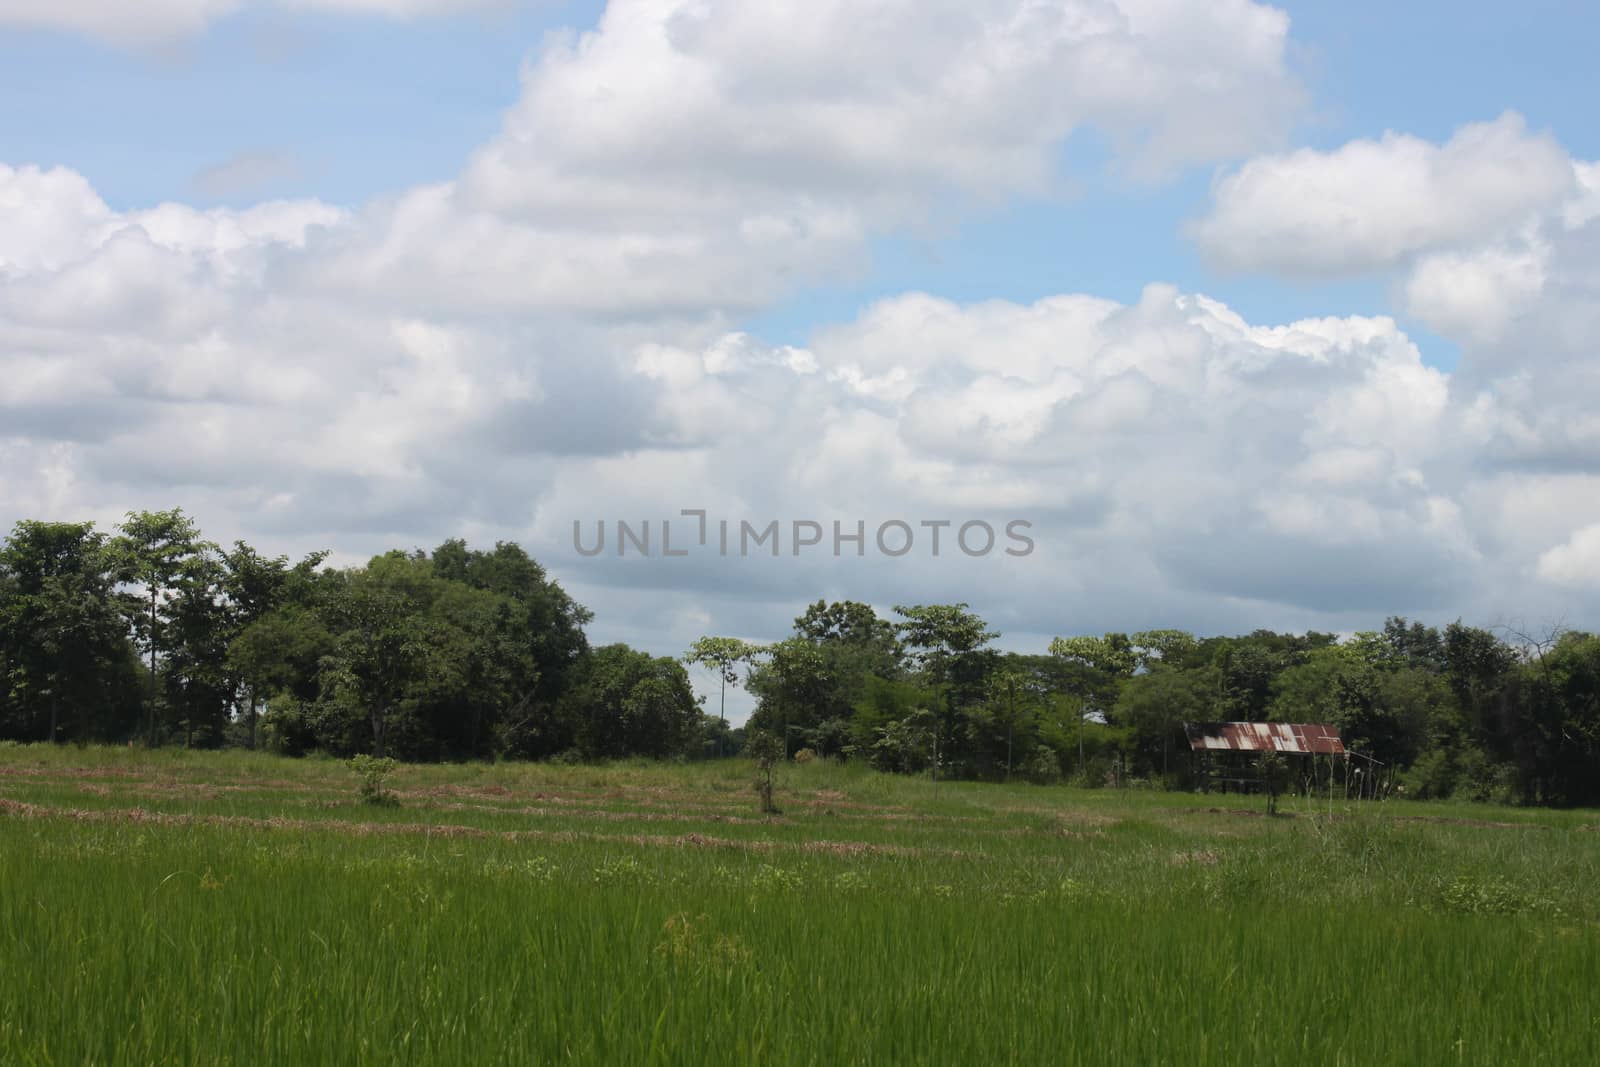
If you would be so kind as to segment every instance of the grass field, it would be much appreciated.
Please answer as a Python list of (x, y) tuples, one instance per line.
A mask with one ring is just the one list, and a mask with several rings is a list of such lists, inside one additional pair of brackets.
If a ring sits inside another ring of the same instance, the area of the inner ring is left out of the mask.
[(1392, 802), (1382, 806), (1290, 799), (1277, 819), (1255, 798), (924, 782), (817, 763), (780, 771), (780, 817), (761, 818), (744, 763), (590, 768), (514, 765), (401, 768), (393, 778), (398, 807), (359, 804), (355, 777), (341, 763), (258, 755), (0, 746), (0, 1064), (537, 1063), (1589, 1064), (1600, 1041), (1600, 814)]

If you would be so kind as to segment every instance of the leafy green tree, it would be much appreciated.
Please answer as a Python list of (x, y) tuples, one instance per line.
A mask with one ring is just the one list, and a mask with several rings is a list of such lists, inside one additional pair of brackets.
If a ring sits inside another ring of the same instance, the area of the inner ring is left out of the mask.
[(761, 809), (764, 814), (776, 814), (780, 812), (774, 801), (774, 772), (777, 765), (784, 757), (785, 743), (767, 730), (755, 730), (750, 732), (746, 740), (744, 752), (756, 767), (754, 785), (761, 802)]
[(969, 737), (980, 758), (987, 755), (986, 749), (999, 749), (1003, 744), (1003, 773), (1005, 780), (1010, 780), (1017, 751), (1031, 751), (1037, 730), (1037, 718), (1049, 695), (1044, 679), (1038, 672), (1029, 670), (1025, 657), (1006, 657), (990, 676), (983, 703), (968, 709)]
[(1130, 731), (1133, 744), (1143, 763), (1164, 776), (1172, 772), (1173, 753), (1186, 745), (1183, 730), (1184, 722), (1210, 720), (1214, 686), (1208, 669), (1186, 669), (1158, 664), (1148, 671), (1126, 679), (1121, 687), (1109, 718)]
[(344, 571), (324, 602), (324, 615), (333, 634), (332, 649), (323, 662), (325, 700), (366, 720), (373, 757), (386, 757), (395, 716), (405, 710), (410, 687), (424, 672), (429, 652), (424, 613), (437, 591), (427, 561), (396, 552), (374, 558), (365, 568)]
[(1174, 629), (1157, 629), (1133, 634), (1129, 640), (1139, 668), (1152, 669), (1158, 666), (1174, 669), (1200, 667), (1204, 664), (1196, 658), (1201, 646), (1193, 635), (1185, 631)]
[[(220, 584), (225, 602), (217, 625), (225, 644), (221, 667), (230, 703), (244, 706), (246, 747), (257, 748), (259, 700), (268, 692), (288, 690), (305, 677), (326, 649), (326, 631), (318, 625), (312, 630), (306, 624), (315, 622), (308, 609), (313, 602), (317, 583), (317, 570), (328, 554), (317, 551), (291, 567), (287, 556), (265, 557), (242, 541), (236, 541), (232, 549), (222, 554)], [(323, 636), (311, 652), (299, 649), (297, 672), (291, 669), (296, 660), (295, 641), (311, 638), (314, 633)]]
[[(207, 576), (207, 556), (217, 548), (201, 539), (195, 524), (179, 509), (158, 512), (130, 512), (118, 528), (120, 532), (109, 546), (117, 579), (135, 590), (124, 602), (127, 621), (148, 662), (147, 744), (157, 745), (158, 659), (174, 651), (176, 639), (168, 612), (172, 601)], [(191, 597), (191, 607), (199, 602)]]
[(739, 684), (738, 668), (751, 662), (760, 651), (760, 647), (736, 638), (707, 635), (696, 640), (684, 657), (684, 663), (705, 667), (715, 671), (719, 680), (719, 718), (726, 724), (725, 705), (726, 687)]
[(28, 739), (60, 740), (65, 715), (80, 742), (115, 726), (107, 714), (128, 706), (127, 669), (131, 649), (116, 601), (105, 538), (88, 523), (52, 523), (19, 521), (0, 551), (0, 689), (12, 711), (5, 733)]
[(1101, 637), (1087, 636), (1057, 637), (1049, 644), (1049, 653), (1061, 663), (1067, 692), (1073, 697), (1078, 716), (1077, 740), (1080, 772), (1086, 763), (1084, 722), (1095, 716), (1106, 719), (1115, 704), (1122, 682), (1133, 675), (1139, 664), (1139, 656), (1132, 642), (1124, 633), (1109, 633)]
[[(794, 621), (794, 636), (765, 649), (761, 658), (752, 664), (746, 685), (759, 702), (750, 720), (751, 725), (785, 734), (797, 728), (824, 754), (841, 755), (845, 744), (844, 737), (869, 678), (897, 678), (902, 672), (902, 655), (893, 624), (877, 616), (868, 605), (851, 601), (831, 603), (819, 599)], [(816, 734), (825, 722), (835, 724), (826, 738)]]
[(498, 676), (498, 684), (505, 686), (507, 703), (500, 713), (485, 719), (497, 753), (538, 757), (552, 755), (571, 740), (558, 718), (556, 705), (582, 667), (590, 650), (585, 630), (593, 614), (570, 597), (518, 544), (498, 541), (491, 551), (473, 550), (457, 539), (444, 542), (431, 555), (435, 576), (510, 600), (515, 618), (507, 618), (493, 628), (497, 641), (523, 641), (525, 652), (504, 648), (495, 660), (509, 671)]
[(578, 747), (587, 759), (608, 759), (636, 755), (663, 758), (684, 753), (698, 738), (699, 705), (682, 662), (670, 657), (654, 657), (619, 643), (594, 650), (563, 702), (575, 725)]
[(902, 645), (909, 651), (924, 686), (942, 694), (938, 742), (947, 753), (956, 737), (956, 727), (962, 709), (981, 702), (991, 673), (1000, 661), (1000, 653), (990, 646), (1000, 635), (989, 629), (983, 619), (969, 610), (966, 602), (949, 605), (895, 606), (894, 611), (903, 618), (897, 628)]
[(1268, 814), (1276, 814), (1278, 809), (1278, 798), (1285, 790), (1290, 780), (1290, 771), (1286, 760), (1282, 754), (1274, 750), (1267, 750), (1258, 754), (1255, 761), (1262, 785), (1268, 797)]
[[(227, 667), (240, 682), (245, 695), (248, 748), (258, 744), (258, 710), (262, 700), (288, 702), (298, 714), (297, 721), (302, 721), (307, 709), (318, 700), (320, 664), (333, 653), (333, 636), (310, 606), (290, 603), (280, 607), (247, 624), (230, 643), (227, 654)], [(288, 748), (297, 752), (313, 739), (303, 736)]]

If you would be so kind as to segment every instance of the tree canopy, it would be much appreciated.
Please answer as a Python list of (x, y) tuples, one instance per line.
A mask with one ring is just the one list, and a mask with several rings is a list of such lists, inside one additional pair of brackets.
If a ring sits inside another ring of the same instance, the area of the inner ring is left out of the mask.
[[(806, 606), (787, 635), (766, 644), (707, 634), (676, 658), (614, 644), (592, 649), (586, 632), (593, 616), (516, 543), (476, 549), (454, 538), (432, 550), (387, 551), (356, 567), (330, 567), (322, 551), (293, 562), (238, 541), (226, 549), (204, 539), (190, 517), (177, 510), (132, 513), (109, 535), (88, 523), (19, 521), (0, 546), (0, 741), (264, 746), (280, 752), (390, 755), (409, 760), (678, 758), (737, 753), (745, 730), (775, 739), (781, 751), (862, 760), (886, 770), (979, 778), (1194, 784), (1183, 724), (1192, 720), (1313, 721), (1336, 725), (1350, 749), (1416, 794), (1564, 805), (1600, 803), (1600, 635), (1555, 629), (1537, 639), (1453, 622), (1441, 628), (1398, 617), (1353, 636), (1261, 630), (1238, 636), (1198, 636), (1175, 628), (1058, 636), (1044, 652), (1001, 651), (998, 634), (967, 603), (897, 605), (887, 617), (865, 602), (820, 600)], [(710, 668), (718, 690), (743, 685), (755, 701), (748, 723), (738, 729), (701, 708), (685, 665)]]

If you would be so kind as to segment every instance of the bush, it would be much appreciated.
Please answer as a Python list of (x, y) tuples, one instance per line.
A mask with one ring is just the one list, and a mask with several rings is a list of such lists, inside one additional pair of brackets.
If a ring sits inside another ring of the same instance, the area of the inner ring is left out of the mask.
[(1033, 750), (1024, 762), (1021, 768), (1022, 774), (1030, 781), (1040, 784), (1050, 784), (1058, 782), (1061, 778), (1061, 763), (1059, 755), (1047, 745), (1040, 745)]
[(398, 766), (393, 758), (376, 758), (362, 753), (350, 759), (347, 764), (359, 777), (358, 792), (362, 802), (382, 806), (398, 806), (398, 799), (394, 793), (386, 789), (385, 780)]
[(794, 754), (793, 759), (795, 763), (803, 765), (811, 762), (816, 759), (816, 752), (810, 748), (802, 748)]
[(756, 771), (754, 787), (761, 801), (761, 809), (764, 814), (775, 814), (779, 812), (774, 802), (774, 769), (784, 754), (784, 747), (777, 737), (767, 731), (756, 730), (749, 733), (745, 746), (745, 755), (753, 761)]

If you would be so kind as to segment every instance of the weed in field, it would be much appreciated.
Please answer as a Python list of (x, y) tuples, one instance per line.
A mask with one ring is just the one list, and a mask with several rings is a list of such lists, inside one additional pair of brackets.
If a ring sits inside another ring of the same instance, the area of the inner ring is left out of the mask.
[(1560, 919), (1563, 911), (1554, 901), (1503, 879), (1458, 877), (1437, 886), (1436, 904), (1441, 910), (1469, 915), (1512, 915), (1531, 912), (1545, 914)]

